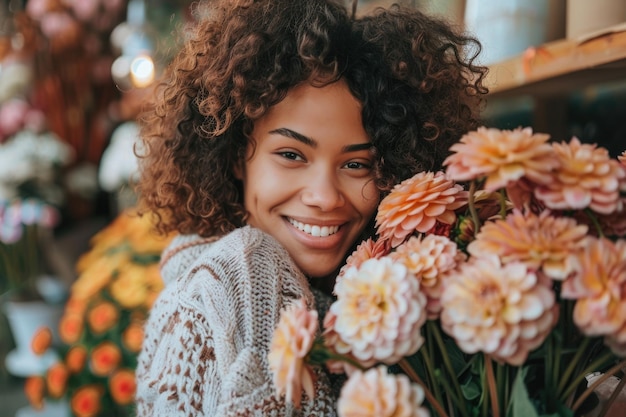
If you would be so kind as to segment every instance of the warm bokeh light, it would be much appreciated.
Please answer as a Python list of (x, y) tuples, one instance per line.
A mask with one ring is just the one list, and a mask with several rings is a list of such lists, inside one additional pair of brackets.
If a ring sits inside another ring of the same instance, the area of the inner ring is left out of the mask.
[(144, 55), (139, 55), (133, 59), (130, 65), (130, 78), (133, 85), (138, 88), (144, 88), (150, 85), (154, 81), (155, 75), (155, 65), (153, 60), (150, 56)]

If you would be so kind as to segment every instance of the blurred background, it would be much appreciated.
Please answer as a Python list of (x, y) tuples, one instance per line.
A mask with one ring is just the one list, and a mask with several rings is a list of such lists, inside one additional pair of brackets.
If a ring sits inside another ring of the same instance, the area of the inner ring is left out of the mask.
[[(0, 0), (0, 417), (19, 416), (132, 415), (133, 367), (142, 336), (140, 328), (151, 303), (161, 288), (157, 267), (161, 248), (167, 243), (148, 234), (149, 225), (127, 215), (136, 200), (129, 183), (137, 170), (132, 150), (137, 134), (135, 119), (156, 80), (178, 48), (185, 27), (196, 18), (192, 0)], [(551, 135), (554, 141), (568, 141), (572, 136), (607, 148), (615, 157), (626, 149), (626, 66), (626, 0), (408, 0), (399, 2), (421, 9), (477, 36), (484, 46), (478, 60), (490, 69), (486, 83), (490, 91), (483, 113), (486, 126), (511, 129), (524, 125)], [(358, 1), (357, 14), (394, 3), (385, 0)], [(74, 368), (55, 368), (61, 358)], [(52, 333), (40, 331), (46, 325)]]

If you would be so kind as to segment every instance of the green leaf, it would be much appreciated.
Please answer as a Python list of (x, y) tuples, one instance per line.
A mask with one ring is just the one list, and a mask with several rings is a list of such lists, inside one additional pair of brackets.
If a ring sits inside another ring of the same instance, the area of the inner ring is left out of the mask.
[(475, 399), (479, 397), (481, 393), (481, 389), (480, 385), (472, 379), (469, 380), (462, 384), (461, 387), (462, 392), (465, 399), (470, 401)]
[(524, 367), (520, 369), (513, 384), (510, 403), (507, 412), (507, 417), (540, 417), (532, 403), (525, 385), (525, 377), (528, 369)]

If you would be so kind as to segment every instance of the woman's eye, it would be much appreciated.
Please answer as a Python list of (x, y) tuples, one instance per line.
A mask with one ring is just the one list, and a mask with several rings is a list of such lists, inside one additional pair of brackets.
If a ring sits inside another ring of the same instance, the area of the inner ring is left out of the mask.
[(353, 161), (352, 161), (345, 164), (345, 167), (349, 169), (371, 169), (371, 164), (361, 162)]
[(286, 152), (279, 152), (278, 154), (287, 159), (296, 161), (299, 160), (303, 160), (303, 158), (298, 154), (294, 152), (288, 151), (284, 151)]

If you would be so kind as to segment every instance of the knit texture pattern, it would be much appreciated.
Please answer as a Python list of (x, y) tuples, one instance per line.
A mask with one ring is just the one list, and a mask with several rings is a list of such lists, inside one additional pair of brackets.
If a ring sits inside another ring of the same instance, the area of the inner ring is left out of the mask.
[(246, 225), (219, 239), (204, 239), (197, 236), (178, 236), (163, 254), (161, 269), (166, 286), (153, 306), (145, 328), (144, 344), (138, 359), (136, 404), (138, 416), (221, 416), (335, 416), (336, 393), (331, 386), (328, 376), (322, 369), (316, 369), (316, 394), (314, 400), (303, 394), (301, 409), (296, 409), (276, 394), (267, 360), (269, 345), (282, 308), (300, 298), (305, 298), (310, 308), (317, 308), (316, 299), (305, 277), (282, 246), (269, 235)]

